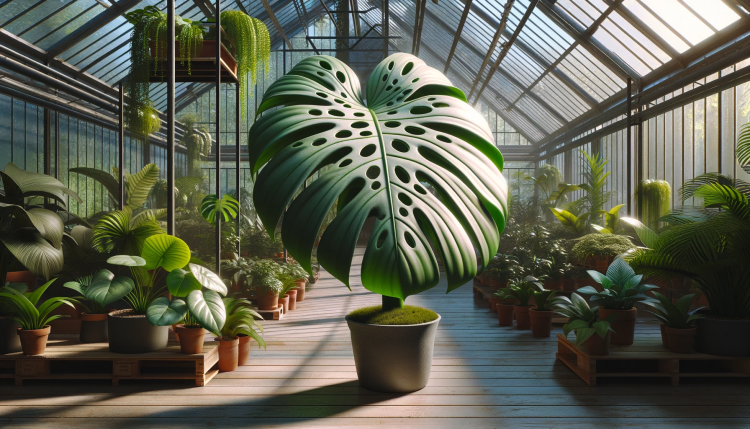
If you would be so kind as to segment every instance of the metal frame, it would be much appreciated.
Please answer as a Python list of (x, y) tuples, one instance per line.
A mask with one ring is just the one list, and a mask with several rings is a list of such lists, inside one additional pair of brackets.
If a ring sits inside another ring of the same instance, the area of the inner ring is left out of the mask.
[(466, 0), (463, 12), (457, 28), (455, 34), (454, 38), (446, 63), (444, 70), (444, 73), (447, 73), (448, 71), (458, 43), (461, 37), (461, 34), (467, 18), (471, 9), (472, 1), (474, 0)]
[[(489, 62), (496, 48), (500, 38), (507, 25), (508, 19), (515, 2), (515, 0), (507, 0), (499, 24), (488, 49), (484, 57), (483, 61), (471, 86), (467, 99), (470, 99), (474, 93), (477, 85), (482, 78), (485, 68)], [(524, 26), (520, 25), (521, 29)], [(490, 76), (486, 79), (489, 80)], [(533, 6), (529, 7), (533, 9)]]
[(417, 8), (415, 11), (415, 23), (413, 29), (413, 33), (412, 54), (418, 56), (421, 42), (421, 36), (424, 19), (426, 8), (426, 0), (415, 0)]
[[(262, 3), (269, 17), (276, 28), (289, 48), (289, 49), (293, 49), (292, 45), (285, 33), (283, 28), (278, 20), (275, 15), (268, 1), (269, 0), (261, 0)], [(217, 22), (219, 19), (217, 14), (217, 16)]]

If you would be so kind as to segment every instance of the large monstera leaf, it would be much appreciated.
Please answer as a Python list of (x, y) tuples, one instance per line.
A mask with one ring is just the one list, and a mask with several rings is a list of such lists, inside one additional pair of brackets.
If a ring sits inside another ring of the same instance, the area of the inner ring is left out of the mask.
[[(465, 95), (439, 72), (410, 54), (393, 54), (377, 66), (368, 80), (366, 103), (362, 97), (357, 77), (349, 67), (332, 57), (316, 56), (304, 59), (266, 91), (249, 136), (249, 152), (252, 171), (258, 174), (253, 195), (258, 214), (268, 231), (274, 231), (283, 214), (282, 239), (290, 254), (309, 272), (312, 248), (327, 212), (337, 202), (338, 212), (323, 234), (318, 250), (319, 262), (347, 286), (355, 245), (366, 219), (375, 217), (375, 225), (362, 262), (362, 284), (373, 292), (402, 299), (435, 286), (439, 281), (438, 252), (446, 271), (449, 291), (461, 285), (477, 274), (477, 256), (483, 268), (496, 253), (506, 217), (507, 185), (501, 173), (504, 159), (495, 146), (492, 133), (483, 117), (466, 103)], [(303, 183), (317, 171), (320, 176), (296, 196)]]

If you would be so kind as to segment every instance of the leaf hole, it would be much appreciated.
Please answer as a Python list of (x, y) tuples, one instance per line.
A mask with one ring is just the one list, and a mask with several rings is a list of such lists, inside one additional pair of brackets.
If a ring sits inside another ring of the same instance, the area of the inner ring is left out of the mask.
[(344, 83), (346, 82), (346, 78), (344, 74), (340, 71), (337, 71), (336, 74), (337, 79), (342, 83)]
[(388, 66), (388, 70), (392, 70), (394, 65), (394, 63), (395, 62), (391, 61)]
[(400, 87), (396, 87), (394, 90), (394, 92), (398, 92), (401, 88)]
[(404, 93), (401, 93), (405, 96), (409, 95), (412, 91), (412, 89), (408, 89), (402, 92)]
[(355, 111), (354, 116), (359, 117), (363, 117), (366, 115), (362, 112), (356, 112)]
[(437, 99), (434, 97), (430, 97), (432, 98), (428, 98), (428, 101), (433, 101)]
[(389, 106), (387, 107), (393, 106), (394, 103), (393, 102), (389, 102), (385, 105), (387, 106)]
[(379, 181), (372, 182), (371, 189), (376, 190), (380, 188), (381, 184)]
[(292, 145), (293, 148), (299, 147), (303, 145), (303, 142), (299, 141), (301, 142), (297, 142)]
[(317, 109), (310, 109), (308, 113), (315, 116), (319, 116), (322, 115), (322, 111)]
[(384, 123), (384, 126), (388, 128), (395, 128), (400, 126), (401, 124), (400, 122), (394, 121), (388, 121)]
[(374, 134), (370, 131), (362, 131), (361, 133), (360, 131), (360, 136), (370, 136)]
[(387, 238), (388, 232), (386, 229), (379, 234), (376, 244), (377, 249), (378, 248), (381, 248)]
[(380, 168), (377, 166), (372, 166), (368, 168), (366, 172), (366, 176), (371, 179), (375, 179), (379, 176), (380, 172)]
[(437, 137), (436, 138), (441, 141), (447, 143), (452, 143), (452, 139), (451, 141), (448, 137), (441, 135), (437, 135)]
[(370, 156), (375, 153), (376, 149), (376, 148), (375, 144), (369, 144), (361, 149), (360, 154), (360, 156), (365, 157), (365, 158)]
[(382, 80), (383, 82), (387, 82), (386, 81), (388, 77), (387, 73), (386, 75), (383, 75)]
[(416, 106), (409, 110), (411, 114), (426, 114), (431, 113), (433, 109), (429, 107), (425, 106)]
[(348, 98), (347, 94), (343, 92), (341, 92), (340, 95), (344, 98)]
[(351, 126), (356, 129), (365, 128), (369, 126), (369, 123), (368, 123), (364, 121), (356, 121), (358, 122), (354, 122)]
[(336, 101), (334, 102), (341, 104), (345, 103), (344, 102), (344, 101), (337, 98), (333, 100)]
[(407, 171), (402, 167), (396, 165), (395, 169), (396, 177), (404, 183), (409, 183), (411, 178)]
[(399, 152), (405, 153), (409, 151), (410, 148), (408, 144), (401, 140), (397, 139), (393, 140), (391, 144), (393, 148)]
[(323, 72), (322, 72), (319, 71), (315, 73), (322, 77), (326, 76), (325, 75), (325, 73)]
[(408, 216), (408, 210), (402, 207), (403, 208), (399, 208), (399, 214), (404, 217)]
[(414, 187), (415, 190), (419, 193), (426, 196), (427, 192), (421, 185), (417, 184), (415, 184)]
[(335, 137), (338, 138), (346, 138), (352, 136), (353, 133), (351, 131), (347, 130), (342, 130), (335, 134)]
[(416, 78), (414, 79), (410, 82), (415, 83), (420, 80), (419, 79), (419, 78)]
[(393, 85), (396, 85), (398, 83), (398, 79), (394, 79), (392, 82)]
[(345, 113), (338, 110), (332, 109), (327, 112), (330, 114), (330, 115), (340, 117), (344, 117), (345, 115)]
[(345, 167), (351, 164), (352, 163), (352, 159), (347, 159), (343, 161), (339, 164), (339, 167)]
[(328, 96), (327, 94), (320, 92), (316, 92), (316, 96), (317, 95), (323, 98), (327, 98)]
[(400, 192), (397, 197), (403, 204), (407, 206), (411, 206), (412, 204), (412, 200), (407, 194)]
[(353, 107), (349, 104), (344, 104), (343, 107), (349, 108)]
[(332, 68), (331, 64), (326, 61), (320, 61), (319, 64), (322, 67), (327, 70), (332, 70)]
[(408, 62), (402, 70), (401, 73), (402, 76), (408, 74), (412, 69), (414, 65), (412, 62)]
[(320, 146), (326, 143), (327, 141), (327, 140), (323, 138), (318, 138), (320, 139), (316, 139), (312, 144), (312, 146)]
[(433, 107), (439, 108), (444, 107), (449, 107), (449, 104), (442, 102), (438, 102), (436, 103), (432, 103)]
[(389, 115), (393, 115), (397, 114), (397, 111), (390, 111), (386, 114)]
[(407, 232), (404, 233), (404, 238), (407, 244), (408, 245), (412, 248), (415, 248), (416, 246), (416, 242), (412, 234), (407, 231)]
[(426, 133), (425, 129), (417, 127), (411, 126), (405, 126), (405, 131), (413, 135), (422, 135)]
[(390, 91), (393, 87), (392, 85), (388, 85), (385, 89), (385, 91)]

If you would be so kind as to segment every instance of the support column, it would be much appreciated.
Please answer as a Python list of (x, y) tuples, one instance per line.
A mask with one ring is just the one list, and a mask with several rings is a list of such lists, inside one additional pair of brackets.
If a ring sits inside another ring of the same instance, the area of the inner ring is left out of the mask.
[[(175, 156), (175, 65), (176, 56), (175, 47), (175, 0), (167, 0), (167, 19), (168, 23), (167, 36), (168, 43), (167, 44), (167, 109), (166, 113), (167, 119), (167, 170), (166, 174), (167, 186), (167, 233), (171, 235), (175, 235), (175, 197), (174, 193), (175, 177), (175, 164), (174, 160)], [(150, 145), (144, 144), (144, 150), (149, 150), (148, 157), (150, 160)]]
[(633, 205), (633, 171), (635, 164), (633, 163), (632, 138), (631, 124), (632, 114), (631, 98), (632, 96), (632, 78), (627, 78), (626, 95), (627, 124), (626, 131), (626, 158), (628, 163), (626, 183), (627, 189), (627, 212), (629, 216), (634, 216)]
[(126, 196), (125, 189), (125, 144), (124, 121), (124, 91), (122, 82), (120, 82), (119, 87), (119, 122), (118, 126), (119, 140), (118, 174), (119, 176), (119, 210), (124, 209), (125, 197)]
[[(236, 86), (236, 90), (235, 94), (236, 100), (235, 104), (236, 108), (236, 143), (235, 147), (236, 169), (236, 182), (235, 186), (237, 197), (240, 202), (237, 217), (237, 236), (241, 239), (241, 218), (242, 214), (241, 199), (241, 145), (240, 141), (241, 137), (241, 113), (240, 86), (239, 81)], [(241, 247), (239, 242), (237, 248), (238, 254), (241, 254)]]
[[(216, 0), (215, 6), (216, 12), (216, 56), (215, 60), (216, 67), (215, 71), (216, 75), (215, 110), (215, 127), (216, 139), (215, 167), (216, 171), (215, 180), (215, 187), (217, 197), (221, 198), (221, 145), (220, 140), (221, 118), (221, 36), (221, 19), (220, 0)], [(215, 270), (217, 275), (220, 275), (221, 247), (221, 217), (217, 215), (215, 223), (215, 250), (216, 266)]]
[(43, 173), (50, 176), (51, 172), (51, 113), (49, 109), (45, 107), (44, 112), (43, 122), (44, 120), (43, 141)]

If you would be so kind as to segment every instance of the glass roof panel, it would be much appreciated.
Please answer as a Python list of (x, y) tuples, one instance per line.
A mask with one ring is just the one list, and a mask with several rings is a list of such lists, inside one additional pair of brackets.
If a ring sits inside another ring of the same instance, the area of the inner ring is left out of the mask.
[(694, 12), (706, 20), (718, 30), (721, 30), (733, 23), (741, 18), (733, 11), (721, 0), (683, 0)]
[(675, 49), (676, 51), (682, 53), (691, 47), (677, 35), (673, 32), (650, 12), (642, 6), (642, 4), (637, 0), (625, 0), (622, 5), (628, 9), (651, 29), (661, 37)]
[(640, 0), (640, 3), (646, 8), (650, 9), (683, 37), (694, 45), (712, 35), (713, 31), (690, 11), (676, 0)]

